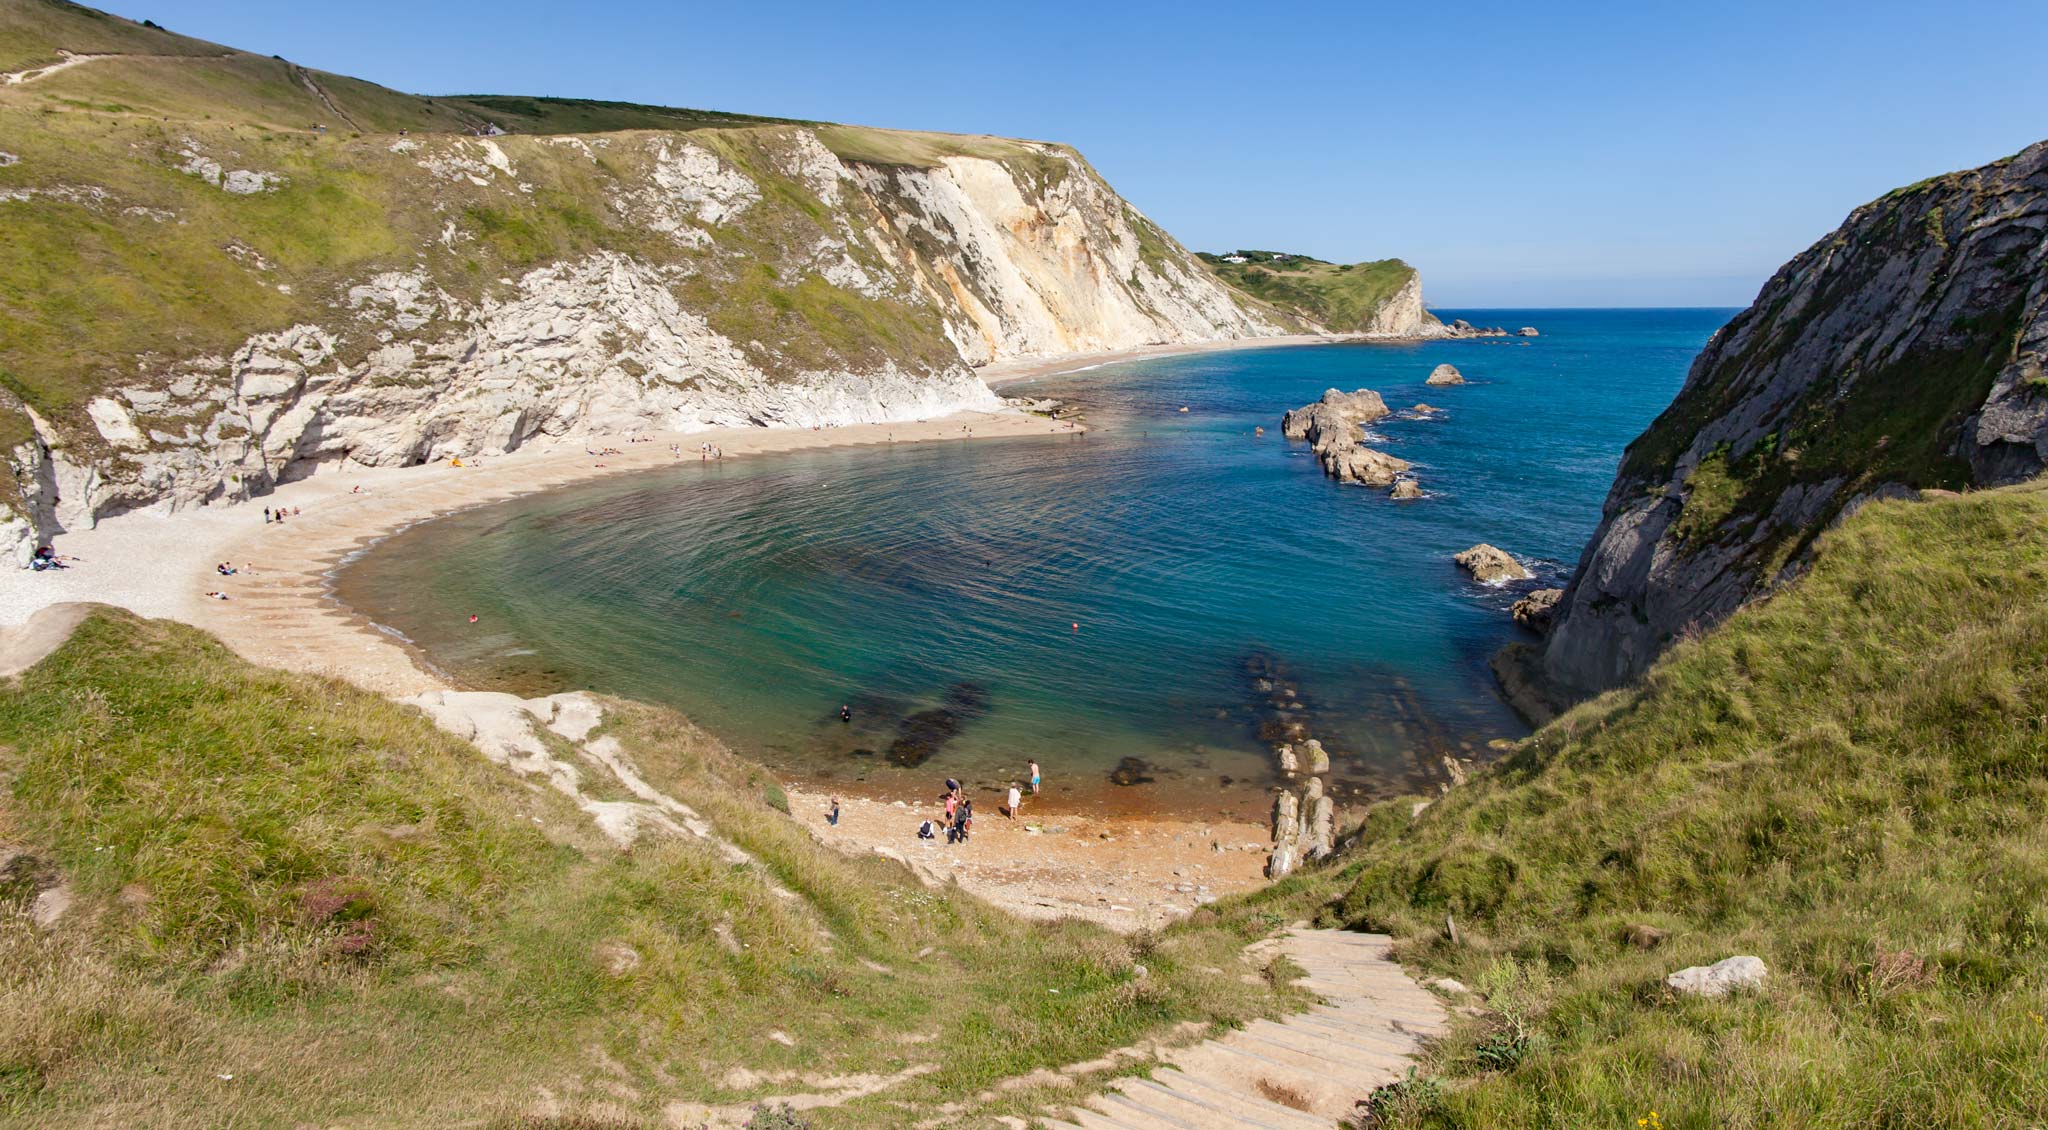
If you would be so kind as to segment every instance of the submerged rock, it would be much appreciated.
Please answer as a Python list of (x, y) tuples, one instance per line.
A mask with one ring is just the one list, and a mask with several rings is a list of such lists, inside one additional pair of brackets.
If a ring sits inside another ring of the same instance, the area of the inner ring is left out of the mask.
[(1436, 365), (1424, 383), (1431, 386), (1448, 386), (1461, 385), (1466, 383), (1465, 379), (1456, 367), (1447, 363)]
[(1149, 763), (1137, 757), (1124, 757), (1108, 776), (1111, 782), (1119, 786), (1130, 786), (1154, 782), (1155, 778), (1151, 776)]
[(1454, 556), (1453, 560), (1477, 581), (1487, 584), (1498, 584), (1508, 581), (1530, 579), (1533, 575), (1508, 553), (1487, 543), (1480, 543)]

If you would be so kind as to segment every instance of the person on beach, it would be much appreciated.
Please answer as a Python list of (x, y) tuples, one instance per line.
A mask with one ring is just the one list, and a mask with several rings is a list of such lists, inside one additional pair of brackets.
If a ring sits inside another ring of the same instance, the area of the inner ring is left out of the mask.
[(949, 791), (944, 798), (944, 814), (948, 826), (954, 823), (957, 813), (959, 802), (959, 798), (956, 792)]
[(931, 840), (936, 839), (937, 834), (935, 826), (931, 820), (925, 819), (920, 824), (917, 830), (917, 838), (924, 840)]
[(831, 798), (829, 811), (827, 817), (828, 825), (837, 826), (839, 822), (841, 808), (839, 798), (835, 797)]
[(230, 598), (226, 593), (217, 591), (209, 591), (205, 595), (209, 598), (225, 601)]
[(271, 521), (271, 512), (270, 508), (266, 507), (263, 510), (263, 515), (264, 523), (268, 525)]
[(1021, 806), (1021, 792), (1017, 784), (1013, 782), (1008, 790), (1005, 814), (1009, 819), (1015, 819)]
[(957, 820), (959, 842), (964, 843), (968, 840), (971, 830), (973, 815), (971, 799), (962, 800)]
[(1029, 787), (1032, 795), (1038, 795), (1040, 791), (1041, 776), (1040, 767), (1035, 760), (1028, 761)]

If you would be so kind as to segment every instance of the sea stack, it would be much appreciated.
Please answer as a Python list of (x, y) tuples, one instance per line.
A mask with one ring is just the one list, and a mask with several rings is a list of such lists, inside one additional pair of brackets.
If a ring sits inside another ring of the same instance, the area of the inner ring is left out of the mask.
[(1428, 386), (1452, 386), (1466, 384), (1465, 379), (1457, 368), (1451, 364), (1445, 363), (1436, 366), (1430, 373), (1425, 382)]
[(1327, 474), (1341, 481), (1381, 487), (1391, 486), (1410, 466), (1406, 461), (1362, 446), (1362, 426), (1392, 414), (1378, 393), (1364, 388), (1347, 394), (1335, 388), (1327, 390), (1320, 400), (1283, 415), (1282, 433), (1289, 438), (1307, 440)]

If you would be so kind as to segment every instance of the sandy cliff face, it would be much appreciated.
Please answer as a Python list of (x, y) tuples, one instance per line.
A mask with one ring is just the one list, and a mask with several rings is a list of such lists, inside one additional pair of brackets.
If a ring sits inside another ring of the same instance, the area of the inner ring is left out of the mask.
[[(0, 208), (81, 210), (107, 225), (220, 223), (222, 252), (258, 286), (290, 297), (291, 321), (249, 334), (226, 351), (144, 351), (66, 410), (35, 414), (2, 387), (3, 407), (31, 417), (32, 435), (12, 451), (13, 515), (0, 519), (0, 550), (22, 557), (36, 542), (111, 514), (257, 497), (276, 483), (348, 462), (381, 466), (510, 451), (533, 439), (729, 425), (805, 426), (904, 420), (1001, 406), (972, 366), (1023, 357), (1281, 332), (1118, 196), (1070, 149), (1024, 142), (983, 143), (933, 160), (842, 158), (805, 127), (469, 140), (447, 136), (366, 140), (345, 151), (351, 173), (415, 182), (391, 225), (399, 250), (312, 293), (266, 254), (264, 231), (242, 211), (268, 201), (129, 199), (122, 188), (69, 184), (0, 194)], [(184, 192), (226, 194), (217, 182), (187, 170), (265, 161), (245, 137), (184, 136), (135, 152), (193, 178)], [(317, 172), (263, 173), (265, 194), (315, 191)], [(531, 251), (565, 215), (560, 254)], [(523, 259), (517, 272), (490, 277), (491, 261)]]
[(1781, 268), (1749, 307), (1715, 335), (1696, 361), (1677, 400), (1630, 448), (1605, 503), (1602, 520), (1561, 602), (1542, 659), (1543, 674), (1567, 692), (1584, 693), (1619, 684), (1642, 673), (1675, 636), (1693, 627), (1708, 627), (1799, 574), (1817, 535), (1868, 498), (2005, 483), (2037, 475), (2048, 456), (2048, 142), (1992, 165), (1923, 182), (1857, 209), (1838, 230)]

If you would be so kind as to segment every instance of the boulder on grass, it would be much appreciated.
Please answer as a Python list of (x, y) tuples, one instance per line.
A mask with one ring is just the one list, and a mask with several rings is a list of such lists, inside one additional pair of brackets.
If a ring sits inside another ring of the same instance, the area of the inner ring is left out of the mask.
[(1680, 970), (1666, 977), (1667, 986), (1678, 993), (1708, 998), (1722, 998), (1733, 992), (1761, 989), (1767, 975), (1767, 969), (1760, 957), (1740, 955), (1727, 958), (1708, 966), (1696, 966)]

